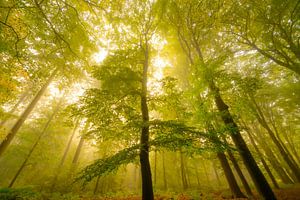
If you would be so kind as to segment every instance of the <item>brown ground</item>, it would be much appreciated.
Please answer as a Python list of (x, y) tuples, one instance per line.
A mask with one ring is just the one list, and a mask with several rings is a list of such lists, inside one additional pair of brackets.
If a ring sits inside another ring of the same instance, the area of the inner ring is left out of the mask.
[[(181, 194), (176, 197), (175, 199), (167, 196), (157, 196), (156, 195), (155, 200), (226, 200), (246, 200), (241, 198), (237, 199), (238, 198), (233, 199), (225, 196), (220, 193), (216, 193), (212, 194), (208, 194), (210, 195), (203, 194), (199, 194), (199, 198), (195, 199), (190, 198), (188, 195)], [(300, 200), (300, 185), (299, 185), (288, 188), (280, 189), (279, 190), (275, 190), (275, 195), (276, 193), (277, 200)], [(132, 197), (112, 198), (89, 198), (87, 199), (85, 198), (81, 200), (141, 200), (141, 197), (132, 196)]]

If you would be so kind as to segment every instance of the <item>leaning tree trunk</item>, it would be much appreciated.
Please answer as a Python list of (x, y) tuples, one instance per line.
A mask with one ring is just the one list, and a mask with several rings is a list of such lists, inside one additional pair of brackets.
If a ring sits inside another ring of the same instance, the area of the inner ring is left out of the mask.
[(56, 68), (54, 72), (51, 75), (43, 86), (36, 95), (29, 105), (28, 105), (26, 109), (19, 118), (18, 120), (9, 132), (5, 139), (4, 139), (0, 145), (0, 158), (5, 151), (17, 133), (20, 128), (23, 124), (29, 115), (35, 107), (38, 102), (42, 96), (45, 92), (47, 88), (57, 73), (59, 69), (60, 68)]
[[(17, 109), (22, 102), (27, 98), (29, 94), (29, 90), (28, 90), (22, 94), (18, 101), (14, 106), (9, 112), (9, 115), (12, 115)], [(6, 117), (3, 119), (4, 120), (0, 122), (0, 127), (4, 126), (4, 125), (10, 118), (10, 116)]]
[(50, 190), (52, 192), (54, 190), (57, 179), (60, 173), (65, 162), (66, 158), (71, 146), (72, 142), (73, 139), (77, 129), (78, 125), (78, 121), (77, 121), (73, 129), (73, 131), (70, 137), (66, 147), (63, 155), (58, 166), (56, 171), (55, 172), (54, 176)]
[(145, 200), (152, 200), (154, 199), (153, 188), (152, 184), (151, 171), (149, 157), (149, 115), (147, 101), (147, 76), (149, 64), (149, 50), (148, 43), (146, 40), (145, 48), (144, 57), (145, 55), (145, 60), (143, 66), (142, 88), (141, 95), (141, 107), (143, 126), (141, 131), (140, 144), (140, 162), (141, 166), (142, 186), (142, 199)]
[(216, 86), (213, 81), (210, 81), (209, 86), (210, 89), (214, 96), (214, 100), (216, 105), (218, 109), (221, 114), (221, 117), (225, 125), (229, 126), (230, 127), (231, 135), (230, 135), (239, 152), (250, 175), (258, 191), (262, 196), (264, 199), (269, 200), (275, 200), (276, 198), (269, 184), (262, 173), (254, 159), (243, 138), (242, 137), (238, 127), (236, 123), (235, 123), (231, 114), (229, 111), (229, 107), (226, 105), (221, 96), (219, 90)]
[[(238, 163), (231, 150), (229, 149), (228, 148), (227, 153), (228, 155), (241, 181), (244, 187), (246, 192), (249, 197), (253, 197), (253, 194), (247, 181)], [(225, 137), (223, 137), (223, 141), (228, 145), (228, 143)]]
[(229, 156), (229, 158), (231, 161), (238, 175), (239, 176), (242, 183), (248, 196), (251, 197), (253, 197), (253, 194), (249, 185), (239, 165), (238, 164), (237, 160), (236, 159), (231, 151), (232, 150), (228, 150), (227, 152)]
[(218, 151), (217, 156), (221, 164), (222, 169), (223, 169), (225, 176), (229, 186), (232, 193), (235, 198), (245, 198), (246, 196), (241, 192), (240, 187), (239, 187), (237, 182), (231, 169), (228, 161), (224, 153), (223, 152), (219, 152)]
[(87, 122), (84, 128), (82, 133), (81, 134), (80, 140), (77, 146), (72, 162), (70, 170), (70, 174), (71, 178), (75, 173), (78, 165), (79, 158), (82, 148), (84, 144), (85, 138), (85, 136), (88, 130), (90, 124), (88, 123)]
[(295, 179), (296, 182), (300, 182), (300, 170), (296, 163), (293, 160), (290, 155), (289, 156), (282, 145), (276, 137), (274, 133), (269, 126), (266, 120), (262, 111), (258, 105), (254, 97), (252, 96), (250, 96), (250, 98), (254, 105), (257, 111), (257, 112), (256, 116), (259, 122), (266, 130), (269, 134), (270, 137), (278, 149), (282, 157), (289, 167), (290, 168), (294, 175)]
[(96, 182), (95, 187), (93, 193), (95, 196), (96, 194), (97, 193), (100, 181), (100, 176), (98, 176)]
[(59, 109), (61, 102), (59, 102), (55, 109), (53, 113), (48, 120), (42, 131), (34, 144), (30, 150), (24, 161), (17, 172), (14, 177), (10, 183), (8, 187), (11, 188), (14, 184), (20, 174), (23, 170), (32, 154), (39, 142), (46, 132), (50, 124), (54, 117), (57, 113)]
[[(260, 144), (260, 145), (266, 154), (267, 158), (274, 169), (285, 184), (292, 184), (294, 183), (292, 179), (290, 178), (291, 176), (291, 174), (289, 174), (289, 171), (285, 169), (279, 161), (279, 160), (276, 156), (276, 155), (266, 142), (264, 136), (263, 138), (261, 133), (260, 135), (260, 132), (257, 132), (255, 139), (258, 144)], [(251, 135), (254, 135), (252, 132)], [(256, 130), (258, 131), (258, 129)]]
[[(287, 136), (286, 131), (283, 131), (282, 125), (281, 127), (279, 123), (279, 125), (285, 140), (285, 142), (280, 138), (280, 135), (274, 118), (274, 114), (272, 110), (273, 109), (268, 109), (270, 110), (269, 115), (270, 122), (276, 134), (276, 136), (281, 145), (284, 149), (295, 165), (298, 166), (298, 164), (294, 157), (298, 159), (297, 156), (298, 156), (297, 152), (294, 156), (293, 153), (294, 153), (293, 148), (288, 137), (284, 137)], [(290, 148), (290, 150), (288, 148), (285, 144), (286, 143)], [(291, 150), (291, 152), (289, 151)]]
[[(246, 126), (245, 128), (247, 134), (248, 134), (250, 141), (252, 145), (256, 151), (256, 152), (262, 163), (272, 182), (275, 188), (278, 189), (279, 189), (279, 186), (275, 178), (266, 162), (263, 157), (263, 156), (255, 142), (248, 128)], [(243, 123), (245, 127), (245, 123), (243, 121)]]
[[(224, 152), (225, 151), (221, 151), (217, 152), (217, 157), (219, 160), (221, 164), (221, 166), (223, 170), (228, 184), (232, 193), (235, 198), (243, 198), (247, 197), (242, 193), (238, 184), (230, 166), (227, 158)], [(212, 134), (211, 137), (211, 141), (216, 144), (220, 143), (221, 142), (218, 136)], [(212, 124), (207, 125), (209, 126), (208, 131), (212, 131), (215, 132), (214, 128), (213, 128)], [(224, 142), (226, 142), (225, 138), (223, 138)], [(217, 144), (216, 147), (217, 149)]]

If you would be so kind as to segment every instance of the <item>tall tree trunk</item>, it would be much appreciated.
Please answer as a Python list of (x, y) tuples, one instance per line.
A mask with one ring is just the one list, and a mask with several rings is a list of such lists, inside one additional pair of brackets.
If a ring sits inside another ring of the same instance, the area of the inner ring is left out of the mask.
[(60, 68), (56, 68), (54, 72), (51, 75), (43, 86), (39, 91), (31, 102), (19, 118), (15, 124), (9, 132), (5, 139), (4, 139), (0, 145), (0, 158), (5, 151), (17, 133), (20, 128), (23, 124), (31, 112), (33, 110), (40, 99), (45, 92), (47, 88), (57, 73), (59, 69)]
[(181, 172), (180, 170), (181, 174), (181, 177), (183, 189), (186, 190), (188, 188), (188, 184), (186, 174), (184, 159), (184, 156), (181, 150), (180, 153), (180, 166)]
[(218, 151), (217, 156), (221, 164), (222, 169), (223, 169), (225, 176), (229, 186), (232, 193), (235, 198), (244, 198), (246, 197), (241, 191), (235, 178), (233, 173), (231, 169), (228, 161), (224, 153), (223, 152), (219, 152)]
[(197, 183), (197, 187), (200, 188), (201, 184), (200, 183), (200, 179), (197, 165), (194, 163), (193, 163), (195, 170), (196, 177)]
[(291, 138), (288, 134), (288, 133), (289, 132), (291, 136), (292, 132), (295, 135), (297, 135), (294, 129), (291, 128), (291, 125), (289, 125), (289, 130), (288, 132), (286, 131), (285, 133), (284, 131), (284, 136), (286, 139), (286, 140), (288, 143), (292, 151), (298, 162), (299, 164), (300, 162), (300, 157), (298, 151), (298, 149), (296, 149), (295, 144), (293, 138)]
[[(247, 134), (248, 134), (250, 141), (252, 145), (256, 151), (256, 152), (262, 163), (272, 182), (275, 188), (278, 189), (279, 189), (279, 186), (275, 178), (267, 164), (263, 157), (263, 156), (256, 144), (248, 128), (246, 126), (245, 128)], [(243, 121), (243, 123), (245, 127), (245, 123)]]
[(154, 154), (154, 184), (156, 187), (157, 179), (157, 152), (155, 149)]
[(56, 171), (55, 172), (53, 180), (50, 191), (52, 192), (54, 190), (57, 179), (61, 171), (66, 159), (68, 153), (72, 143), (72, 141), (76, 132), (78, 125), (78, 121), (77, 121), (73, 129), (73, 131), (70, 137), (66, 147), (63, 155), (58, 166)]
[(143, 66), (142, 88), (141, 97), (141, 107), (143, 126), (141, 131), (140, 146), (140, 162), (141, 166), (142, 186), (142, 196), (143, 200), (153, 200), (154, 198), (152, 182), (151, 171), (149, 157), (149, 115), (147, 101), (147, 85), (149, 61), (149, 52), (148, 41), (146, 41), (145, 44), (145, 53), (144, 51), (145, 60)]
[(217, 107), (220, 113), (221, 113), (221, 117), (225, 125), (226, 125), (230, 127), (231, 135), (230, 135), (239, 152), (250, 175), (258, 191), (264, 199), (269, 200), (275, 200), (276, 198), (269, 184), (265, 178), (263, 174), (259, 168), (248, 148), (240, 133), (239, 129), (236, 123), (235, 123), (231, 114), (229, 111), (229, 107), (226, 105), (221, 96), (219, 90), (216, 86), (212, 79), (209, 83), (209, 87), (214, 96), (214, 99)]
[(227, 152), (229, 156), (229, 158), (231, 161), (238, 175), (239, 176), (242, 183), (248, 196), (251, 197), (253, 197), (253, 194), (249, 185), (241, 169), (240, 168), (236, 159), (231, 151), (232, 150), (228, 150)]
[(257, 111), (257, 112), (256, 116), (260, 124), (266, 129), (269, 134), (270, 137), (278, 149), (284, 160), (286, 162), (293, 173), (295, 177), (295, 181), (298, 182), (300, 182), (300, 170), (296, 163), (293, 162), (293, 161), (277, 138), (276, 137), (274, 133), (269, 126), (266, 120), (262, 111), (258, 105), (254, 97), (250, 95), (249, 95), (251, 100), (253, 103)]
[(218, 173), (217, 168), (215, 163), (213, 163), (213, 168), (217, 181), (219, 186), (222, 186), (220, 178)]
[(206, 179), (207, 184), (205, 185), (210, 186), (211, 186), (211, 183), (207, 169), (206, 164), (205, 162), (202, 162), (202, 165)]
[(83, 148), (84, 141), (85, 139), (83, 135), (82, 137), (81, 135), (80, 140), (76, 149), (76, 151), (72, 161), (72, 165), (75, 166), (78, 164), (79, 157), (81, 152), (82, 146)]
[[(219, 160), (221, 164), (221, 166), (225, 174), (226, 179), (232, 193), (235, 198), (245, 198), (246, 196), (242, 193), (234, 175), (228, 161), (226, 156), (224, 152), (217, 152), (217, 157)], [(207, 122), (207, 131), (212, 133), (216, 132), (214, 127), (212, 123), (211, 122)], [(213, 143), (218, 144), (221, 142), (221, 141), (217, 135), (215, 135), (211, 134), (211, 140)], [(224, 136), (223, 139), (223, 141), (227, 143), (227, 142)], [(218, 146), (216, 145), (216, 149)]]
[(70, 177), (73, 177), (76, 172), (76, 171), (78, 164), (80, 153), (84, 143), (84, 136), (82, 136), (81, 135), (80, 140), (77, 146), (76, 151), (73, 158), (69, 174), (70, 174)]
[[(257, 132), (256, 137), (257, 138), (255, 138), (258, 144), (260, 144), (260, 145), (266, 154), (268, 159), (270, 163), (281, 179), (285, 184), (293, 184), (293, 181), (289, 176), (286, 171), (282, 166), (275, 155), (276, 155), (271, 148), (270, 149), (268, 145), (265, 141), (265, 138), (259, 133), (261, 132)], [(252, 132), (251, 135), (254, 135)], [(259, 130), (257, 129), (256, 129), (257, 131)]]
[[(24, 92), (21, 96), (18, 101), (14, 106), (9, 112), (10, 116), (11, 115), (16, 111), (19, 106), (26, 98), (27, 96), (28, 98), (29, 90), (28, 90)], [(8, 120), (10, 118), (9, 116), (5, 118), (4, 118), (2, 122), (1, 120), (0, 127), (4, 126), (4, 125)]]
[(52, 114), (48, 120), (39, 136), (36, 141), (32, 147), (29, 152), (19, 169), (10, 183), (8, 187), (13, 187), (14, 184), (20, 174), (26, 165), (31, 156), (39, 142), (46, 132), (50, 124), (54, 117), (57, 113), (61, 104), (61, 101), (60, 101), (54, 110)]
[(165, 159), (165, 154), (166, 153), (162, 152), (162, 160), (163, 170), (163, 174), (164, 188), (165, 192), (168, 188), (168, 186), (166, 174)]
[(93, 193), (95, 196), (96, 194), (99, 186), (100, 180), (100, 176), (98, 176), (96, 182), (95, 187)]
[[(270, 122), (276, 134), (276, 136), (279, 142), (284, 149), (287, 154), (291, 160), (294, 164), (296, 166), (298, 166), (298, 164), (296, 160), (294, 158), (292, 154), (288, 148), (284, 143), (280, 137), (280, 135), (278, 129), (276, 125), (275, 119), (272, 109), (268, 109), (270, 110)], [(294, 153), (292, 146), (288, 137), (286, 137), (287, 135), (285, 131), (284, 131), (282, 127), (281, 128), (281, 129), (283, 133), (282, 135), (283, 135), (286, 142), (289, 146), (293, 153)], [(295, 157), (297, 158), (298, 155), (296, 153)]]
[(71, 167), (70, 172), (70, 173), (72, 177), (75, 172), (77, 167), (80, 154), (85, 140), (85, 135), (87, 132), (90, 124), (88, 123), (87, 122), (84, 128), (82, 134), (81, 132), (80, 140), (78, 144), (73, 158)]

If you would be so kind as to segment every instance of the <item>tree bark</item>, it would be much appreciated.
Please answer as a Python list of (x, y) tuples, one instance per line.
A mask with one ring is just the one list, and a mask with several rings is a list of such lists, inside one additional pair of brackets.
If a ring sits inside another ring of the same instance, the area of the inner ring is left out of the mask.
[(225, 175), (227, 181), (231, 191), (235, 199), (236, 198), (244, 198), (246, 197), (241, 191), (235, 178), (233, 173), (231, 169), (228, 161), (224, 153), (223, 152), (219, 152), (218, 151), (217, 156), (220, 162)]
[(248, 134), (250, 141), (261, 161), (272, 182), (275, 188), (278, 189), (279, 189), (279, 186), (275, 178), (267, 164), (263, 157), (263, 156), (256, 144), (250, 132), (247, 127), (245, 127), (246, 131), (247, 135)]
[(216, 105), (218, 109), (221, 114), (221, 118), (226, 126), (230, 127), (231, 135), (230, 135), (239, 152), (250, 175), (258, 191), (264, 199), (269, 200), (275, 200), (276, 198), (269, 184), (265, 178), (263, 174), (257, 165), (253, 157), (241, 135), (238, 127), (236, 123), (235, 123), (231, 114), (229, 111), (229, 107), (226, 105), (221, 96), (219, 90), (214, 83), (212, 79), (209, 83), (209, 87), (214, 96), (214, 100)]
[(45, 92), (47, 88), (54, 78), (57, 73), (59, 69), (60, 68), (56, 68), (54, 72), (51, 75), (43, 86), (39, 91), (31, 102), (27, 107), (18, 120), (9, 132), (5, 139), (4, 139), (0, 145), (0, 158), (5, 151), (17, 133), (20, 128), (23, 124), (29, 115), (35, 107), (38, 102), (42, 96)]
[(238, 175), (239, 176), (242, 183), (248, 196), (251, 197), (253, 197), (253, 194), (249, 185), (241, 169), (238, 164), (237, 160), (236, 159), (231, 151), (232, 150), (228, 150), (227, 152), (229, 156), (229, 158), (231, 161)]
[(149, 157), (149, 114), (147, 102), (147, 85), (149, 60), (149, 50), (148, 43), (146, 40), (145, 45), (145, 53), (144, 51), (145, 60), (143, 66), (142, 88), (141, 95), (141, 107), (143, 126), (141, 131), (140, 146), (140, 162), (141, 166), (142, 186), (142, 199), (145, 200), (153, 200), (154, 198), (152, 182), (151, 171)]

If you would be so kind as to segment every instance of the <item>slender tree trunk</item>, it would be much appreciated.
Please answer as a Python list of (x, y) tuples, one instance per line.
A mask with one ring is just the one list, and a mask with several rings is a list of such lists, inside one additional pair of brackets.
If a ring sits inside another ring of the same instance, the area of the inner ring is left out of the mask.
[(229, 158), (231, 161), (236, 171), (239, 176), (242, 183), (244, 187), (246, 192), (249, 197), (253, 197), (253, 194), (249, 185), (241, 169), (240, 168), (236, 159), (231, 151), (232, 150), (228, 150), (227, 152), (229, 156)]
[(50, 191), (52, 192), (54, 190), (56, 182), (57, 182), (57, 179), (61, 171), (66, 159), (68, 153), (72, 143), (72, 141), (76, 132), (78, 125), (78, 121), (77, 121), (74, 128), (72, 133), (70, 137), (66, 147), (63, 155), (58, 166), (56, 171), (55, 172), (53, 181), (51, 187)]
[(85, 136), (81, 136), (80, 139), (80, 140), (76, 149), (76, 151), (74, 157), (72, 161), (72, 165), (75, 166), (78, 164), (79, 157), (84, 143), (85, 138), (83, 137)]
[[(267, 164), (263, 157), (263, 156), (256, 144), (250, 132), (247, 127), (244, 128), (246, 129), (246, 133), (248, 134), (250, 141), (261, 161), (272, 182), (275, 188), (278, 189), (279, 189), (279, 186), (275, 178)], [(245, 124), (243, 125), (245, 126)]]
[[(273, 151), (273, 150), (269, 148), (268, 144), (265, 142), (265, 138), (262, 137), (262, 133), (261, 135), (258, 131), (256, 138), (255, 138), (258, 144), (260, 144), (260, 145), (266, 154), (269, 161), (272, 166), (277, 173), (278, 175), (285, 184), (293, 184), (293, 180), (292, 180), (284, 169), (279, 162), (276, 156), (274, 155), (276, 155)], [(252, 136), (252, 133), (251, 134)]]
[(70, 174), (70, 177), (73, 177), (76, 172), (76, 171), (78, 164), (80, 153), (84, 143), (84, 136), (82, 136), (81, 135), (80, 140), (77, 146), (76, 151), (73, 158), (69, 174)]
[(181, 150), (180, 153), (180, 163), (181, 175), (182, 185), (184, 190), (186, 190), (188, 187), (187, 179), (186, 174), (184, 159), (184, 156)]
[(21, 173), (26, 165), (31, 156), (39, 142), (46, 132), (50, 124), (54, 117), (57, 113), (61, 104), (61, 102), (59, 102), (52, 114), (48, 120), (39, 136), (34, 144), (30, 150), (24, 161), (17, 172), (14, 177), (10, 183), (8, 187), (10, 188), (13, 187), (14, 184), (18, 177)]
[(9, 132), (5, 139), (4, 139), (0, 145), (0, 158), (5, 151), (17, 133), (20, 128), (23, 124), (29, 115), (35, 107), (38, 102), (42, 96), (45, 92), (47, 88), (57, 73), (59, 68), (56, 68), (54, 72), (51, 75), (43, 86), (39, 91), (31, 102), (19, 118), (15, 124)]
[(95, 195), (96, 195), (99, 185), (100, 180), (100, 176), (98, 176), (96, 182), (95, 187), (93, 193)]
[(209, 186), (211, 186), (211, 180), (210, 180), (206, 165), (206, 163), (204, 162), (202, 162), (202, 165), (206, 179), (207, 183), (206, 185)]
[[(258, 191), (265, 200), (275, 200), (276, 198), (269, 184), (260, 170), (256, 163), (247, 146), (240, 133), (239, 129), (237, 125), (234, 121), (229, 109), (228, 105), (224, 102), (220, 94), (219, 88), (216, 87), (214, 80), (210, 78), (211, 79), (207, 80), (209, 88), (213, 95), (215, 103), (218, 109), (221, 114), (221, 117), (225, 125), (231, 127), (231, 137), (240, 154), (247, 169)], [(207, 68), (203, 58), (203, 55), (197, 41), (194, 41), (194, 46), (198, 55), (198, 57), (203, 68), (205, 69)], [(211, 75), (206, 76), (209, 78)]]
[(232, 193), (235, 198), (244, 198), (246, 197), (241, 191), (235, 178), (233, 173), (231, 169), (228, 161), (224, 153), (223, 152), (219, 152), (218, 151), (217, 156), (221, 164), (221, 168), (222, 167), (227, 181), (229, 186)]
[[(280, 144), (283, 148), (295, 166), (298, 166), (298, 164), (296, 160), (294, 158), (292, 154), (288, 148), (284, 143), (280, 137), (280, 135), (277, 127), (276, 124), (274, 117), (274, 115), (272, 110), (270, 107), (269, 111), (270, 109), (270, 121), (274, 131), (275, 131), (276, 136)], [(283, 133), (284, 138), (286, 142), (289, 146), (293, 153), (294, 153), (293, 150), (292, 146), (288, 138), (286, 133), (282, 130), (282, 126), (281, 129)], [(297, 154), (295, 156), (297, 159)]]
[(200, 179), (197, 165), (194, 163), (193, 166), (194, 164), (195, 171), (197, 182), (197, 187), (200, 188), (201, 184), (200, 183)]
[(147, 85), (149, 61), (149, 50), (148, 43), (146, 40), (145, 47), (145, 53), (144, 51), (145, 60), (143, 66), (142, 90), (141, 95), (141, 108), (143, 124), (140, 141), (140, 162), (141, 166), (142, 186), (142, 199), (145, 200), (152, 200), (154, 199), (153, 188), (152, 184), (151, 171), (149, 157), (149, 124), (148, 126), (149, 120), (149, 115), (147, 101)]
[(217, 181), (219, 186), (222, 186), (220, 178), (218, 173), (217, 168), (215, 163), (213, 163), (213, 168)]
[(284, 132), (284, 136), (286, 139), (286, 140), (288, 143), (292, 151), (298, 162), (299, 164), (300, 162), (300, 157), (298, 152), (296, 148), (295, 149), (295, 144), (293, 138), (290, 138), (290, 136), (288, 136), (288, 132), (291, 134), (292, 134), (292, 132), (295, 134), (293, 135), (298, 135), (296, 134), (294, 129), (292, 130), (291, 126), (289, 124), (289, 131), (287, 132), (288, 131)]
[(87, 122), (80, 137), (80, 140), (78, 144), (73, 158), (71, 167), (70, 172), (70, 173), (72, 177), (75, 172), (77, 167), (80, 154), (85, 140), (85, 135), (87, 132), (90, 124), (88, 123)]
[(154, 154), (154, 184), (156, 187), (157, 181), (157, 152), (155, 149)]
[(164, 188), (165, 192), (168, 188), (167, 179), (166, 175), (165, 160), (165, 154), (166, 153), (162, 152), (162, 160), (163, 170), (163, 174)]
[(237, 125), (234, 121), (232, 116), (230, 112), (229, 113), (229, 108), (225, 103), (221, 97), (219, 90), (216, 86), (212, 80), (209, 85), (210, 90), (211, 90), (214, 95), (214, 99), (218, 109), (220, 111), (222, 119), (225, 125), (230, 126), (231, 133), (231, 137), (238, 150), (251, 177), (258, 191), (264, 199), (269, 200), (275, 200), (276, 198), (269, 184), (265, 178), (263, 174), (259, 168), (248, 148), (240, 133), (239, 129)]
[[(10, 115), (12, 115), (17, 109), (21, 103), (25, 100), (29, 93), (29, 90), (28, 90), (22, 94), (18, 101), (14, 106), (9, 112)], [(0, 127), (4, 126), (4, 125), (8, 120), (10, 117), (7, 117), (2, 120), (4, 121), (1, 121), (0, 126)]]
[(266, 120), (263, 113), (257, 103), (254, 97), (250, 95), (250, 98), (254, 105), (257, 111), (257, 112), (256, 116), (260, 124), (266, 129), (269, 134), (270, 137), (278, 149), (282, 157), (292, 171), (295, 177), (295, 181), (298, 182), (300, 182), (300, 170), (298, 166), (293, 162), (291, 158), (287, 153), (280, 142), (279, 142), (274, 133), (271, 129), (266, 121)]

